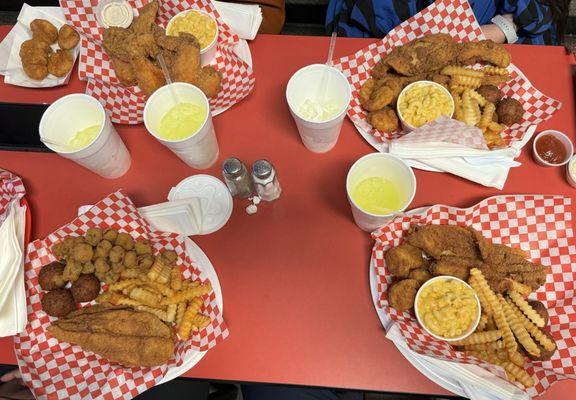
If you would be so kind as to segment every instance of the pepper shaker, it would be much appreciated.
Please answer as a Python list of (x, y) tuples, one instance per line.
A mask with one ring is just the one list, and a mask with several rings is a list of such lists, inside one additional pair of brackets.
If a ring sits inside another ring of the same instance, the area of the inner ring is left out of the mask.
[(233, 157), (225, 160), (223, 164), (223, 176), (226, 184), (230, 191), (233, 197), (237, 197), (242, 199), (249, 198), (255, 191), (254, 185), (252, 179), (245, 166), (239, 159)]
[(263, 200), (268, 201), (272, 201), (278, 198), (281, 193), (281, 187), (275, 170), (271, 163), (266, 160), (257, 160), (252, 167), (252, 177), (258, 196)]

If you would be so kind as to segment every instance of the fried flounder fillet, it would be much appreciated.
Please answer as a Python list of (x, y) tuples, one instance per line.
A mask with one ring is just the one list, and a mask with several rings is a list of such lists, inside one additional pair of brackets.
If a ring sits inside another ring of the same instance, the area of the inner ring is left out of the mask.
[(472, 230), (452, 225), (425, 225), (413, 228), (407, 239), (410, 244), (421, 249), (426, 253), (437, 259), (443, 256), (455, 256), (475, 259), (479, 258), (478, 250)]
[[(458, 54), (458, 45), (449, 34), (432, 34), (412, 41), (402, 46), (397, 47), (384, 59), (384, 63), (388, 65), (401, 74), (407, 76), (412, 76), (423, 73), (428, 73), (439, 69), (453, 62), (456, 58)], [(381, 65), (380, 69), (384, 70)]]
[(173, 356), (175, 340), (171, 329), (153, 314), (122, 308), (108, 308), (100, 306), (96, 306), (72, 312), (67, 317), (54, 322), (47, 330), (59, 340), (68, 342), (81, 346), (84, 350), (93, 352), (109, 360), (127, 367), (152, 366), (164, 364)]
[(477, 62), (486, 62), (501, 67), (505, 67), (509, 66), (511, 59), (510, 53), (501, 45), (489, 40), (484, 40), (477, 42), (465, 42), (460, 45), (460, 51), (457, 58), (458, 62), (465, 64), (473, 64)]

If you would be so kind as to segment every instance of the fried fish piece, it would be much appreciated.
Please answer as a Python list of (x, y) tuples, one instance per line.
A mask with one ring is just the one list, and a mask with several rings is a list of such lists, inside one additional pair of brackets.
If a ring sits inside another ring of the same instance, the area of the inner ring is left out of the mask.
[(108, 56), (116, 58), (126, 62), (130, 62), (131, 56), (129, 46), (128, 46), (132, 38), (132, 34), (131, 31), (125, 28), (117, 27), (111, 27), (104, 30), (102, 44)]
[(52, 53), (51, 47), (47, 43), (37, 39), (31, 39), (24, 41), (21, 45), (19, 52), (19, 57), (23, 58), (30, 53), (34, 53), (38, 52), (46, 56)]
[(481, 266), (482, 262), (476, 259), (463, 257), (443, 256), (431, 265), (430, 270), (431, 274), (435, 276), (446, 275), (453, 276), (465, 281), (468, 280), (470, 269)]
[(410, 270), (418, 268), (423, 268), (428, 266), (428, 261), (424, 258), (421, 250), (405, 242), (404, 244), (394, 247), (388, 250), (385, 257), (387, 267), (392, 275), (405, 278), (409, 276)]
[(384, 59), (384, 62), (401, 75), (410, 76), (435, 71), (451, 63), (456, 59), (458, 52), (458, 45), (450, 35), (440, 33), (425, 36), (397, 47)]
[(153, 314), (122, 308), (110, 308), (102, 306), (93, 306), (70, 313), (67, 317), (54, 322), (47, 330), (59, 340), (68, 342), (81, 346), (84, 350), (93, 352), (111, 361), (129, 367), (153, 366), (164, 364), (174, 355), (175, 338), (171, 329)]
[(127, 87), (133, 86), (137, 84), (136, 76), (132, 67), (132, 63), (124, 61), (117, 57), (111, 56), (110, 59), (116, 75), (119, 81), (122, 86)]
[(378, 130), (384, 132), (392, 132), (396, 131), (399, 127), (399, 120), (397, 115), (395, 111), (390, 107), (386, 106), (380, 110), (375, 111), (368, 114), (368, 120), (373, 127)]
[(137, 35), (135, 34), (129, 36), (129, 45), (127, 51), (130, 57), (130, 58), (143, 57), (150, 57), (154, 58), (160, 52), (160, 48), (156, 42), (153, 33), (146, 33)]
[(195, 79), (192, 83), (202, 90), (207, 97), (210, 98), (216, 96), (220, 89), (221, 85), (222, 76), (218, 70), (211, 66), (204, 66), (201, 70), (196, 80)]
[(407, 311), (414, 307), (415, 297), (420, 285), (418, 281), (414, 279), (405, 279), (391, 285), (391, 286), (388, 290), (388, 299), (390, 306), (399, 311)]
[(44, 64), (33, 64), (27, 63), (29, 64), (23, 64), (23, 69), (27, 76), (35, 80), (41, 80), (47, 77), (48, 73), (48, 69), (46, 65)]
[(34, 39), (40, 40), (50, 45), (56, 42), (58, 37), (58, 29), (50, 22), (44, 19), (35, 19), (30, 23), (30, 27)]
[(158, 1), (151, 1), (143, 7), (139, 12), (139, 15), (134, 21), (129, 28), (136, 34), (148, 33), (152, 31), (155, 20), (158, 12), (159, 6)]
[(432, 278), (432, 276), (430, 272), (429, 272), (427, 268), (419, 268), (415, 269), (411, 269), (408, 278), (417, 280), (420, 284), (424, 283), (428, 280)]
[(148, 59), (143, 57), (133, 58), (131, 63), (137, 82), (138, 86), (146, 96), (150, 96), (153, 92), (165, 84), (165, 79), (161, 70)]
[(61, 49), (68, 50), (72, 49), (77, 46), (80, 40), (80, 36), (70, 25), (64, 24), (58, 32), (58, 39), (57, 37), (58, 44)]
[(384, 77), (388, 72), (390, 70), (390, 66), (385, 62), (385, 59), (381, 59), (373, 68), (371, 72), (371, 76), (376, 79), (380, 79)]
[(426, 253), (437, 259), (443, 256), (455, 256), (475, 259), (479, 259), (479, 253), (475, 242), (473, 233), (470, 229), (452, 225), (423, 225), (412, 229), (407, 239), (410, 244), (421, 249)]
[(505, 47), (490, 40), (483, 40), (478, 42), (467, 42), (460, 44), (460, 51), (457, 57), (458, 62), (465, 64), (473, 64), (477, 62), (486, 62), (501, 67), (509, 67), (511, 60), (511, 55)]

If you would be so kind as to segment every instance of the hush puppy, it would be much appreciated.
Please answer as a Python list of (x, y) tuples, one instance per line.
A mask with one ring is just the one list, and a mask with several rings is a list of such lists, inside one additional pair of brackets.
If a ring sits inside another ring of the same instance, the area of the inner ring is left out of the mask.
[(43, 266), (39, 273), (38, 277), (40, 286), (44, 290), (52, 290), (62, 288), (66, 285), (66, 281), (63, 279), (63, 275), (65, 267), (64, 265), (58, 262), (53, 262), (44, 266)]
[(73, 311), (77, 307), (70, 290), (64, 289), (57, 289), (45, 293), (41, 300), (42, 309), (49, 315), (55, 317), (62, 317), (68, 314)]
[(100, 291), (100, 282), (98, 278), (93, 274), (87, 274), (79, 277), (72, 285), (70, 290), (73, 297), (76, 302), (88, 302), (93, 300), (99, 295)]
[(421, 284), (416, 279), (405, 279), (393, 284), (388, 291), (388, 299), (390, 306), (401, 312), (409, 310), (414, 307), (416, 294)]
[(523, 118), (524, 110), (521, 104), (518, 100), (511, 98), (504, 98), (497, 104), (496, 112), (498, 115), (500, 123), (502, 123), (508, 126), (518, 122)]

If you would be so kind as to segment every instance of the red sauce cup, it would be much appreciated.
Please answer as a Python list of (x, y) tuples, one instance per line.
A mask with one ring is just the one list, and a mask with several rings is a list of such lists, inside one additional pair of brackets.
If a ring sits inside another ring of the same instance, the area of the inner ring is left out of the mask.
[[(533, 142), (533, 156), (536, 162), (542, 166), (553, 167), (561, 166), (567, 164), (570, 160), (573, 154), (574, 150), (573, 145), (571, 141), (566, 135), (561, 132), (554, 130), (547, 130), (539, 133), (536, 137)], [(565, 153), (565, 157), (561, 162), (557, 163), (551, 163), (543, 159), (541, 155), (537, 152), (537, 144), (539, 140), (543, 137), (548, 135), (552, 136), (560, 142), (564, 147)]]

